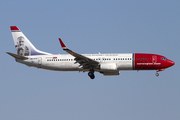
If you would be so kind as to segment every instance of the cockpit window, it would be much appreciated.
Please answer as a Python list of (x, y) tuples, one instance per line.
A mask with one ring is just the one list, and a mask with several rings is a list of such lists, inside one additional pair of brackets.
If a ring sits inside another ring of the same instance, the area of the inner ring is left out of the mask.
[(160, 59), (165, 60), (168, 58), (163, 58), (163, 57)]

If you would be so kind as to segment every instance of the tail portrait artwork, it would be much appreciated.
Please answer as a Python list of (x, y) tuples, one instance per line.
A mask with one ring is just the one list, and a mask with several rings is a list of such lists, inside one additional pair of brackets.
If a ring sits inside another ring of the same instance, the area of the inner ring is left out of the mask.
[(39, 55), (47, 55), (50, 54), (39, 50), (34, 47), (34, 46), (28, 39), (19, 29), (17, 26), (12, 26), (10, 27), (12, 34), (16, 50), (18, 55), (24, 56)]

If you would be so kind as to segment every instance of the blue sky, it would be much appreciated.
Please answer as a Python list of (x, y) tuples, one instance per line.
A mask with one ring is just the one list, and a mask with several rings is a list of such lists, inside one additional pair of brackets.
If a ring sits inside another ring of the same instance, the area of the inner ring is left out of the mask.
[[(29, 1), (23, 0), (17, 0), (15, 1), (0, 1), (1, 29), (1, 33), (0, 38), (2, 42), (0, 54), (1, 55), (0, 78), (0, 119), (5, 120), (42, 120), (58, 119), (69, 120), (117, 120), (121, 119), (128, 120), (170, 120), (179, 120), (180, 116), (180, 76), (179, 78), (180, 44), (180, 15), (180, 0), (152, 0), (148, 1), (142, 0), (94, 0), (88, 1), (78, 0), (74, 1), (70, 0), (62, 1), (51, 0), (51, 1), (33, 0)], [(163, 55), (177, 63), (172, 67), (160, 73), (159, 77), (155, 77), (155, 71), (120, 71), (120, 76), (109, 76), (107, 77), (95, 72), (96, 77), (95, 80), (91, 80), (86, 73), (72, 72), (60, 72), (50, 71), (29, 67), (15, 62), (13, 58), (4, 52), (11, 52), (16, 53), (10, 29), (12, 25), (18, 26), (34, 45), (40, 50), (56, 54), (66, 54), (61, 48), (58, 40), (59, 36), (71, 50), (80, 53), (134, 53), (138, 52), (143, 53), (153, 53)]]

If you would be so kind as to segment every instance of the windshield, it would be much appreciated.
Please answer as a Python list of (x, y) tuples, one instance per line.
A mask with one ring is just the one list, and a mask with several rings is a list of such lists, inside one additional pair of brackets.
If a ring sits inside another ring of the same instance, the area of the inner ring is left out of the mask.
[(165, 60), (168, 58), (163, 57), (160, 59)]

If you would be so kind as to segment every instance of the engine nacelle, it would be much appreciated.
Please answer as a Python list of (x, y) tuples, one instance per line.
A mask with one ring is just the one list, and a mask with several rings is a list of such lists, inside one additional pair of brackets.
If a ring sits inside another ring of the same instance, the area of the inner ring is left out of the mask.
[(116, 63), (101, 63), (100, 66), (100, 70), (105, 71), (116, 71), (117, 70), (117, 66)]

